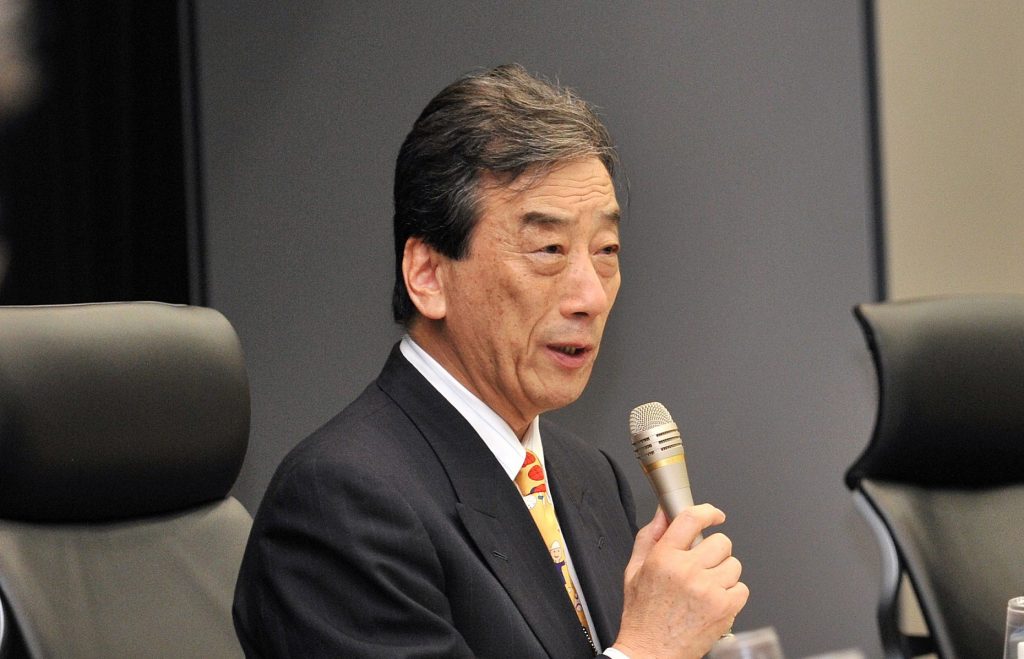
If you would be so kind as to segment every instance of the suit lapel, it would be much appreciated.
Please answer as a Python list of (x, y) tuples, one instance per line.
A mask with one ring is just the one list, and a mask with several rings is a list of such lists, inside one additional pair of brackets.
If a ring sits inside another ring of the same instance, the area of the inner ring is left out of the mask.
[(580, 581), (590, 614), (603, 647), (608, 647), (614, 640), (620, 624), (619, 615), (622, 609), (622, 565), (607, 555), (609, 538), (601, 522), (601, 516), (595, 508), (595, 498), (588, 490), (588, 484), (577, 469), (571, 468), (574, 459), (561, 442), (545, 440), (545, 461), (561, 529), (568, 545), (574, 568)]
[(396, 345), (377, 383), (405, 412), (431, 446), (445, 470), (458, 499), (457, 512), (468, 534), (484, 561), (506, 591), (550, 657), (592, 656), (567, 597), (561, 578), (516, 487), (472, 427), (401, 355)]

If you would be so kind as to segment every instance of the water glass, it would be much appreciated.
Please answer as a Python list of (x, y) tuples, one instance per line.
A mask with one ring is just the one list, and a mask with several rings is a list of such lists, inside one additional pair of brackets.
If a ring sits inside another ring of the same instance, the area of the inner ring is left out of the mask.
[(785, 659), (775, 630), (771, 627), (765, 627), (724, 637), (715, 644), (707, 655), (708, 659)]
[(1024, 597), (1016, 597), (1009, 600), (1007, 607), (1006, 625), (1004, 651), (1003, 659), (1024, 659)]
[(806, 657), (803, 659), (866, 659), (865, 655), (858, 649), (853, 648), (829, 652)]

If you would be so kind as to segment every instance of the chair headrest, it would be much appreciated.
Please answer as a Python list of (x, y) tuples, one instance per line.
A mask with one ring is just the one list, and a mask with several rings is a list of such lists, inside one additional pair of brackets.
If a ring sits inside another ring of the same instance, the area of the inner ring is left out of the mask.
[(846, 474), (847, 485), (853, 489), (863, 477), (923, 485), (970, 488), (1024, 482), (1024, 296), (990, 295), (952, 297), (860, 305), (855, 310), (873, 356), (879, 382), (879, 403), (875, 429), (868, 447)]
[(144, 302), (0, 308), (0, 518), (28, 521), (79, 522), (120, 519), (170, 512), (225, 497), (237, 478), (248, 443), (250, 408), (248, 382), (239, 340), (227, 319), (212, 309)]

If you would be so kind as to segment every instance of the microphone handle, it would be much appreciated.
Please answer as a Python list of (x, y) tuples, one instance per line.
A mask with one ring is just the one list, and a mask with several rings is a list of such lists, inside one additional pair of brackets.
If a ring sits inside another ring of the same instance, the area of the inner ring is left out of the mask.
[[(671, 523), (684, 509), (694, 505), (689, 481), (684, 460), (680, 458), (669, 460), (666, 464), (647, 471), (647, 475), (662, 507)], [(691, 547), (696, 546), (702, 539), (702, 535), (698, 535)]]
[(666, 513), (670, 521), (675, 519), (684, 509), (694, 505), (690, 488), (686, 487), (667, 491), (658, 491), (659, 502), (663, 509)]
[[(664, 491), (659, 489), (655, 483), (654, 471), (649, 475), (657, 493), (660, 505), (667, 515), (670, 522), (676, 518), (683, 510), (694, 505), (689, 485), (675, 489)], [(702, 534), (698, 534), (692, 544), (691, 548), (695, 547), (700, 543), (703, 538)]]
[[(668, 516), (670, 523), (683, 510), (694, 505), (685, 464), (681, 465), (671, 465), (651, 470), (647, 474), (659, 500), (661, 506)], [(691, 545), (691, 549), (699, 544), (703, 539), (703, 534), (698, 534)], [(733, 636), (732, 626), (720, 638), (725, 639)], [(680, 484), (685, 481), (685, 485)], [(674, 489), (671, 484), (675, 484)]]

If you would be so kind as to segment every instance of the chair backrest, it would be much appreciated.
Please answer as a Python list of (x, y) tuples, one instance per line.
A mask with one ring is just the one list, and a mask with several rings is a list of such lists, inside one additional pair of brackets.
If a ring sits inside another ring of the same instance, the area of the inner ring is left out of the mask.
[[(857, 306), (854, 312), (864, 331), (876, 367), (879, 399), (876, 426), (868, 446), (846, 473), (846, 483), (860, 499), (883, 548), (894, 549), (893, 565), (909, 577), (937, 652), (944, 658), (1001, 656), (1007, 599), (1024, 593), (1024, 296), (961, 296)], [(897, 633), (897, 574), (886, 575), (878, 615), (887, 656), (911, 656), (911, 646)]]
[(250, 408), (247, 376), (238, 338), (226, 319), (212, 309), (144, 302), (0, 308), (0, 591), (6, 640), (16, 636), (32, 657), (177, 656), (241, 656), (229, 614), (234, 584), (252, 518), (228, 493), (238, 475), (248, 442)]

